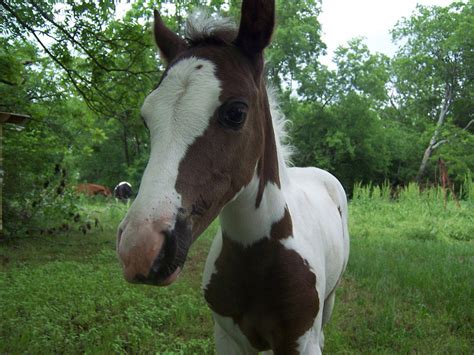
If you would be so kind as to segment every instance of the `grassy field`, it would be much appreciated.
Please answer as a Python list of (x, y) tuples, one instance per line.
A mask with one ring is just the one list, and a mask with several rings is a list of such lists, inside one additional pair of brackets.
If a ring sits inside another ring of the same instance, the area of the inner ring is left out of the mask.
[[(0, 243), (0, 353), (139, 353), (196, 354), (213, 353), (212, 320), (200, 291), (201, 274), (208, 249), (217, 227), (214, 223), (194, 245), (180, 280), (167, 289), (127, 284), (123, 279), (115, 253), (115, 228), (125, 210), (121, 205), (107, 203), (86, 206), (90, 213), (100, 216), (104, 230), (98, 229), (87, 235), (78, 232), (59, 236), (19, 238)], [(326, 331), (326, 353), (473, 353), (474, 273), (474, 198), (461, 202), (460, 209), (450, 200), (445, 209), (441, 191), (430, 190), (420, 195), (417, 188), (411, 186), (394, 201), (389, 199), (388, 190), (357, 188), (350, 206), (351, 256), (347, 271), (338, 292), (333, 319)]]

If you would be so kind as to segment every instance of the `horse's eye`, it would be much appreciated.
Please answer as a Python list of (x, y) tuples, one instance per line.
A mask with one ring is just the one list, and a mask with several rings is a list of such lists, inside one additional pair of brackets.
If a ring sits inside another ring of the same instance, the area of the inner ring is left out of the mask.
[(222, 105), (219, 110), (218, 115), (218, 121), (223, 127), (235, 130), (239, 130), (243, 125), (245, 121), (247, 114), (248, 110), (248, 106), (244, 101), (231, 100)]

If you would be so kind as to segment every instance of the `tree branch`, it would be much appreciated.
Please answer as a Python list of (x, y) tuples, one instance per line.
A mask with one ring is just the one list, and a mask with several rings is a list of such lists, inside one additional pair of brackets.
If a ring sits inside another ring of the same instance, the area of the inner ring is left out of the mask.
[(474, 119), (472, 119), (472, 121), (471, 119), (469, 123), (468, 121), (468, 123), (463, 129), (463, 130), (467, 131), (472, 124), (474, 123)]
[(136, 72), (129, 69), (133, 62), (126, 68), (109, 68), (103, 65), (90, 51), (90, 50), (79, 41), (75, 39), (75, 37), (70, 34), (69, 31), (59, 24), (33, 1), (29, 3), (38, 11), (40, 15), (63, 33), (70, 41), (72, 43), (84, 51), (85, 54), (101, 69), (107, 72), (125, 72), (129, 73), (133, 75), (143, 74), (146, 72)]
[(435, 130), (430, 140), (429, 144), (424, 153), (419, 169), (416, 180), (421, 183), (421, 179), (424, 174), (426, 167), (434, 149), (447, 142), (442, 141), (438, 142), (437, 141), (441, 128), (444, 123), (446, 116), (452, 102), (453, 88), (448, 81), (445, 85), (445, 93)]
[(17, 86), (18, 84), (11, 81), (9, 81), (5, 79), (0, 78), (0, 83), (1, 83), (11, 86)]
[(431, 147), (431, 151), (434, 151), (435, 150), (440, 146), (448, 142), (448, 140), (446, 139), (442, 140), (439, 141)]
[(18, 16), (13, 9), (2, 0), (0, 0), (0, 4), (11, 14), (15, 17), (18, 22), (32, 34), (43, 49), (51, 58), (55, 62), (65, 71), (71, 82), (76, 89), (80, 94), (87, 102), (89, 101), (86, 95), (77, 84), (71, 73), (70, 69), (65, 66), (43, 43), (40, 39), (36, 33), (36, 31)]

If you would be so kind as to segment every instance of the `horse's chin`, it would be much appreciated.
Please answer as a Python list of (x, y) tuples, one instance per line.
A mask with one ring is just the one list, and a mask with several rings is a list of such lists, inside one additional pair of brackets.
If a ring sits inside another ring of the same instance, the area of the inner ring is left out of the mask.
[(158, 286), (162, 286), (163, 287), (168, 286), (175, 282), (178, 278), (181, 272), (181, 267), (178, 266), (176, 270), (169, 276), (163, 280), (161, 280), (157, 283), (154, 285)]

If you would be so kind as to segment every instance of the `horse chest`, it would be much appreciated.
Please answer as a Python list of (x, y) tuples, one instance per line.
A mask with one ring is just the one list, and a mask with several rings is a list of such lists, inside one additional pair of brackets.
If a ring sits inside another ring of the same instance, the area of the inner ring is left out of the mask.
[(243, 246), (224, 237), (221, 252), (215, 263), (216, 272), (212, 276), (205, 290), (205, 297), (212, 310), (222, 316), (231, 318), (247, 338), (254, 348), (259, 350), (276, 349), (282, 349), (289, 353), (289, 349), (296, 349), (296, 342), (313, 324), (319, 309), (319, 301), (316, 289), (316, 278), (305, 260), (295, 251), (284, 248), (279, 241), (266, 238), (248, 247)]

